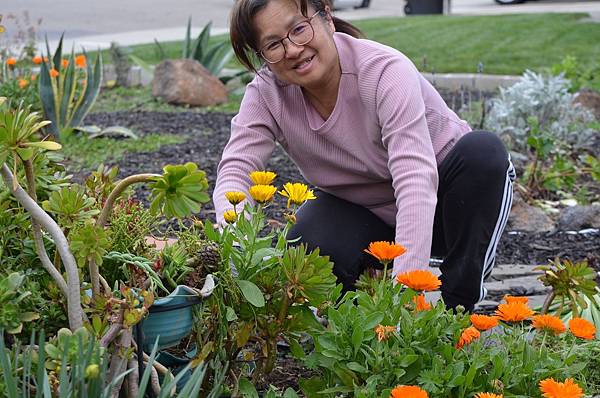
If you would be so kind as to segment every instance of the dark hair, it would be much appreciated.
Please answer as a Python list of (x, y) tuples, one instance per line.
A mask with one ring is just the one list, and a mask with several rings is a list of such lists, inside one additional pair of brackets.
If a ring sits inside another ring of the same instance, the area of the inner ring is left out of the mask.
[[(266, 7), (270, 0), (236, 0), (230, 18), (230, 36), (232, 47), (237, 58), (248, 70), (256, 72), (257, 56), (258, 49), (257, 36), (253, 24), (253, 20), (256, 14), (261, 10)], [(300, 3), (300, 10), (303, 15), (307, 17), (308, 7), (310, 5), (318, 12), (322, 12), (323, 16), (327, 5), (331, 9), (333, 9), (329, 0), (288, 0)], [(364, 37), (364, 34), (356, 27), (350, 23), (341, 19), (332, 16), (332, 18), (336, 31), (345, 33), (357, 38)]]

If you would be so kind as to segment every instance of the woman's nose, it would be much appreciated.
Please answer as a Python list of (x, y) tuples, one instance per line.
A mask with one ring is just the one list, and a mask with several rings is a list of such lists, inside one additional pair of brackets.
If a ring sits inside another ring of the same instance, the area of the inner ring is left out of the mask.
[(283, 41), (283, 43), (285, 50), (286, 58), (295, 58), (299, 56), (299, 55), (302, 51), (304, 47), (303, 45), (298, 45), (292, 42), (292, 41), (288, 39)]

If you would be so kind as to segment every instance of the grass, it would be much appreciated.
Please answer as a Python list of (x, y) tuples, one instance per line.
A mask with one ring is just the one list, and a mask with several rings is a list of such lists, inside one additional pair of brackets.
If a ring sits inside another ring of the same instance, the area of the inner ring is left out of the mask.
[(70, 171), (77, 171), (83, 169), (95, 168), (102, 163), (116, 162), (122, 158), (129, 152), (150, 152), (158, 150), (162, 145), (177, 144), (185, 142), (188, 138), (183, 136), (162, 134), (150, 134), (137, 140), (126, 139), (102, 138), (90, 139), (82, 135), (74, 135), (66, 137), (61, 142), (63, 146), (62, 151), (65, 156), (73, 162), (70, 167)]
[[(524, 14), (487, 16), (418, 16), (407, 18), (382, 18), (357, 22), (356, 25), (364, 31), (369, 38), (398, 49), (410, 57), (420, 70), (442, 72), (476, 72), (478, 62), (484, 63), (484, 73), (521, 75), (526, 69), (539, 71), (561, 61), (565, 55), (574, 55), (583, 66), (590, 66), (598, 63), (600, 58), (600, 47), (597, 42), (600, 37), (600, 23), (580, 22), (587, 14), (578, 14)], [(427, 66), (422, 66), (425, 57)]]
[[(539, 71), (561, 61), (565, 55), (574, 55), (584, 67), (599, 63), (600, 47), (597, 43), (600, 36), (600, 23), (581, 22), (588, 14), (523, 14), (488, 16), (414, 16), (403, 18), (381, 18), (354, 22), (366, 33), (367, 37), (398, 49), (407, 55), (423, 71), (450, 72), (476, 72), (478, 63), (483, 62), (485, 73), (521, 75), (526, 69)], [(156, 63), (161, 61), (154, 44), (144, 44), (131, 47), (132, 53), (147, 62)], [(181, 57), (182, 42), (166, 42), (161, 44), (168, 57)], [(228, 40), (227, 34), (210, 38), (212, 43)], [(233, 60), (226, 67), (241, 68), (240, 64)], [(108, 62), (110, 58), (105, 50), (102, 57)]]
[(216, 112), (237, 113), (241, 102), (242, 94), (234, 90), (229, 92), (229, 101), (224, 104), (203, 108), (169, 104), (161, 99), (153, 97), (151, 91), (151, 87), (117, 87), (113, 88), (103, 88), (100, 93), (93, 108), (93, 112), (104, 112), (127, 111), (136, 110), (166, 112), (182, 112), (186, 111), (197, 112)]

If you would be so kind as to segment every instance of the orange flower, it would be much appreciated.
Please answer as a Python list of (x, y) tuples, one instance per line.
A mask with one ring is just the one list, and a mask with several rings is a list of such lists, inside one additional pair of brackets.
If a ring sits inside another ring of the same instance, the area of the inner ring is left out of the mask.
[(596, 331), (595, 326), (590, 322), (582, 318), (574, 318), (569, 321), (569, 328), (572, 334), (580, 338), (589, 340), (594, 339)]
[(32, 74), (30, 78), (32, 82), (35, 81), (36, 81), (37, 77), (37, 75), (33, 74)]
[(418, 311), (425, 311), (431, 309), (431, 304), (425, 301), (425, 296), (424, 294), (420, 294), (412, 297), (412, 299), (415, 304), (415, 310)]
[(62, 59), (61, 61), (61, 65), (63, 68), (67, 68), (69, 63), (70, 62), (66, 59)]
[(396, 278), (398, 283), (400, 283), (414, 290), (419, 291), (430, 291), (437, 290), (441, 286), (441, 282), (438, 277), (429, 271), (423, 270), (415, 270), (402, 274), (398, 274)]
[(374, 328), (374, 330), (377, 336), (378, 341), (380, 342), (387, 339), (388, 338), (387, 334), (390, 333), (394, 332), (397, 328), (394, 326), (387, 326), (379, 325)]
[(504, 299), (508, 304), (517, 303), (528, 304), (528, 298), (524, 296), (514, 296), (506, 295), (505, 294)]
[(506, 304), (500, 304), (497, 309), (495, 315), (501, 320), (508, 322), (519, 322), (530, 318), (535, 313), (527, 305), (522, 302), (516, 301)]
[(546, 315), (538, 315), (533, 317), (532, 324), (533, 327), (539, 330), (547, 330), (552, 332), (557, 335), (565, 332), (566, 328), (561, 319), (555, 316), (544, 314)]
[(27, 87), (29, 84), (28, 80), (24, 79), (20, 78), (22, 79), (18, 79), (18, 84), (19, 88), (23, 89)]
[(491, 393), (483, 392), (482, 392), (475, 395), (475, 398), (503, 398), (503, 395)]
[(37, 55), (32, 58), (33, 63), (38, 65), (42, 63), (43, 61), (43, 60), (42, 56), (38, 55)]
[(44, 56), (43, 59), (44, 62), (48, 62), (49, 60), (50, 59), (46, 56)]
[(77, 67), (84, 68), (86, 67), (86, 59), (85, 55), (79, 55), (75, 57), (75, 63)]
[(391, 392), (390, 398), (428, 398), (428, 393), (417, 386), (396, 386)]
[(15, 66), (17, 62), (16, 58), (12, 57), (10, 57), (6, 60), (6, 64), (10, 67), (14, 67)]
[(476, 314), (472, 314), (470, 317), (471, 322), (474, 327), (481, 331), (485, 331), (493, 328), (498, 325), (498, 318), (494, 316), (489, 316)]
[(543, 394), (543, 397), (548, 398), (579, 398), (584, 395), (583, 391), (579, 385), (575, 383), (573, 379), (568, 378), (563, 382), (558, 382), (551, 378), (540, 380), (539, 385), (540, 390)]
[(381, 262), (388, 262), (401, 255), (407, 251), (404, 247), (393, 242), (379, 241), (369, 243), (368, 249), (363, 250), (369, 254), (376, 258)]
[(469, 344), (474, 340), (479, 338), (480, 336), (480, 332), (474, 327), (467, 327), (462, 333), (456, 346), (457, 350), (463, 347), (464, 345)]
[(54, 78), (59, 76), (59, 72), (55, 69), (53, 68), (49, 71), (50, 77)]

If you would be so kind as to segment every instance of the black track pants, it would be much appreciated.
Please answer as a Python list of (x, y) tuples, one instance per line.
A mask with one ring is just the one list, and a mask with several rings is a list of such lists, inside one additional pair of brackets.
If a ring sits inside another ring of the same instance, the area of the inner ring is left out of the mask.
[[(432, 249), (431, 254), (444, 260), (441, 266), (442, 295), (447, 306), (452, 307), (461, 304), (469, 310), (486, 295), (482, 282), (491, 272), (494, 265), (496, 248), (507, 221), (512, 201), (512, 182), (516, 176), (504, 145), (497, 136), (488, 132), (478, 131), (466, 134), (457, 143), (438, 168), (439, 181), (437, 206), (435, 212)], [(395, 241), (395, 228), (388, 225), (367, 209), (319, 190), (316, 200), (305, 203), (298, 211), (296, 224), (289, 233), (290, 238), (299, 237), (311, 250), (319, 247), (322, 255), (328, 255), (334, 263), (334, 273), (345, 290), (353, 289), (355, 280), (368, 267), (378, 267), (377, 261), (363, 251), (371, 241)]]

